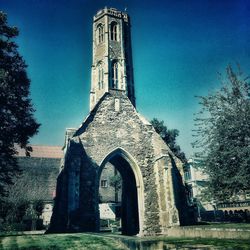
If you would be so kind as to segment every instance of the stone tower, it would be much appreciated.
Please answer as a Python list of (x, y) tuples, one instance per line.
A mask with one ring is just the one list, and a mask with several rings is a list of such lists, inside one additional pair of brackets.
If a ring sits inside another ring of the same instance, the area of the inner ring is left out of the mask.
[[(92, 76), (90, 100), (90, 113), (79, 128), (72, 135), (67, 137), (64, 148), (65, 154), (61, 171), (57, 179), (57, 185), (55, 201), (49, 232), (84, 232), (98, 232), (100, 228), (99, 203), (99, 186), (101, 173), (107, 164), (113, 165), (122, 178), (121, 213), (122, 233), (126, 235), (147, 235), (166, 234), (169, 227), (187, 223), (188, 211), (183, 180), (184, 173), (182, 163), (169, 148), (147, 120), (135, 110), (135, 100), (133, 74), (129, 18), (127, 14), (112, 8), (101, 9), (94, 17), (93, 28), (93, 55)], [(71, 134), (72, 130), (66, 134)]]
[(106, 8), (101, 10), (94, 16), (93, 23), (93, 61), (91, 73), (90, 111), (92, 110), (96, 104), (105, 93), (114, 90), (124, 91), (135, 107), (134, 81), (133, 74), (132, 53), (131, 46), (130, 23), (130, 20), (128, 15), (113, 8)]

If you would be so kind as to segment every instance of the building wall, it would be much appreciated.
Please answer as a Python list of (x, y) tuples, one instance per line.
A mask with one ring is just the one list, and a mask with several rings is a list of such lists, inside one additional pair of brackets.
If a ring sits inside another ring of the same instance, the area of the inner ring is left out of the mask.
[(210, 201), (203, 201), (202, 196), (202, 192), (208, 180), (209, 176), (202, 171), (192, 159), (190, 159), (186, 168), (185, 173), (185, 180), (187, 184), (191, 187), (191, 198), (197, 206), (197, 215), (198, 219), (203, 220), (221, 220), (235, 222), (245, 222), (250, 220), (250, 196), (248, 191), (243, 191), (234, 197), (231, 197), (231, 200), (225, 201), (216, 202), (212, 200)]
[(52, 214), (53, 208), (53, 203), (51, 202), (45, 202), (44, 205), (43, 211), (41, 217), (41, 218), (43, 221), (43, 225), (47, 227), (49, 226)]
[(23, 197), (31, 200), (36, 199), (44, 200), (46, 201), (53, 200), (55, 194), (56, 186), (56, 179), (59, 173), (61, 161), (61, 159), (46, 158), (24, 157), (18, 157), (18, 164), (22, 172), (21, 176), (17, 180), (17, 186), (13, 186), (17, 189), (20, 188)]
[(9, 191), (9, 195), (8, 200), (15, 203), (30, 202), (30, 204), (38, 200), (44, 202), (44, 207), (43, 212), (40, 218), (43, 219), (44, 226), (48, 226), (52, 214), (53, 200), (55, 196), (56, 184), (56, 180), (60, 169), (62, 152), (60, 147), (44, 146), (33, 146), (33, 152), (31, 153), (31, 157), (26, 157), (22, 150), (18, 148), (19, 155), (17, 155), (18, 164), (21, 171), (21, 175), (14, 179), (14, 185), (10, 186)]
[[(198, 227), (191, 226), (193, 227), (179, 227), (171, 228), (168, 232), (168, 236), (171, 237), (183, 239), (184, 238), (192, 238), (192, 239), (196, 238), (200, 239), (201, 238), (209, 239), (213, 238), (218, 240), (219, 239), (234, 239), (249, 240), (250, 236), (250, 232), (249, 230), (230, 228), (216, 228), (216, 224), (212, 228), (208, 227), (204, 228)], [(211, 246), (211, 248), (209, 247), (206, 249), (216, 249), (216, 247)], [(201, 249), (203, 248), (199, 248), (197, 249)]]
[(201, 194), (207, 181), (208, 177), (202, 170), (197, 167), (192, 159), (188, 159), (188, 164), (186, 169), (185, 178), (186, 183), (191, 187), (191, 200), (195, 199), (197, 203), (198, 207), (198, 217), (200, 217), (202, 212), (209, 211), (213, 211), (214, 209), (214, 205), (213, 201), (209, 202), (210, 201), (203, 201), (201, 198)]
[[(120, 175), (118, 171), (115, 171), (115, 169), (113, 165), (109, 163), (107, 163), (102, 171), (99, 184), (99, 195), (100, 203), (117, 202), (121, 202), (121, 199), (122, 187), (119, 189), (117, 189), (117, 201), (116, 198), (116, 191), (114, 187), (112, 186), (111, 185), (111, 178), (117, 175), (121, 176)], [(122, 178), (121, 181), (122, 183)]]
[[(70, 141), (66, 155), (64, 168), (59, 177), (59, 181), (57, 185), (57, 204), (53, 215), (54, 219), (54, 223), (50, 230), (64, 230), (65, 226), (68, 225), (67, 219), (69, 215), (67, 211), (78, 219), (75, 220), (71, 219), (71, 223), (79, 224), (73, 228), (80, 228), (83, 230), (93, 231), (98, 230), (98, 216), (97, 212), (98, 208), (96, 193), (96, 184), (97, 176), (103, 165), (107, 159), (120, 150), (127, 153), (131, 166), (135, 168), (134, 171), (135, 177), (138, 181), (136, 185), (138, 196), (138, 208), (140, 220), (140, 232), (144, 234), (152, 234), (163, 233), (170, 226), (184, 223), (186, 216), (184, 207), (186, 206), (183, 182), (183, 171), (181, 162), (177, 159), (153, 128), (140, 114), (138, 114), (128, 98), (123, 92), (111, 91), (110, 93), (106, 93)], [(92, 228), (83, 228), (87, 225), (92, 225)], [(62, 217), (66, 219), (62, 225)], [(79, 178), (79, 184), (74, 183)], [(69, 207), (66, 211), (64, 207)]]

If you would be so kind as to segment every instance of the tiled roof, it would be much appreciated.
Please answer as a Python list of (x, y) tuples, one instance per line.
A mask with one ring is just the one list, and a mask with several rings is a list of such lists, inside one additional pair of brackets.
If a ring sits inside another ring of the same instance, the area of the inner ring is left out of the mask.
[(49, 158), (25, 157), (18, 157), (17, 159), (18, 165), (21, 171), (21, 174), (13, 179), (14, 185), (10, 186), (9, 191), (9, 199), (13, 200), (14, 199), (19, 199), (26, 200), (30, 201), (35, 200), (52, 201), (53, 200), (56, 188), (56, 182), (60, 169), (61, 159)]
[[(63, 154), (62, 147), (58, 146), (52, 146), (34, 145), (29, 145), (32, 147), (33, 151), (30, 153), (31, 157), (42, 158), (52, 158), (59, 159), (63, 157)], [(17, 157), (25, 157), (25, 150), (17, 146), (16, 148), (17, 152), (18, 152)]]

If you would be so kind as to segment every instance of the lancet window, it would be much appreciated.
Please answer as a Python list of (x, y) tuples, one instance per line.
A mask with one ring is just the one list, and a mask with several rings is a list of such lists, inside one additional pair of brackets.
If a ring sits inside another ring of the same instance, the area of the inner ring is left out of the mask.
[(111, 25), (111, 40), (116, 41), (118, 41), (118, 24), (116, 22), (112, 22)]
[(104, 83), (103, 84), (104, 80), (104, 72), (102, 63), (99, 63), (98, 66), (98, 86), (99, 90), (102, 89), (103, 89), (104, 85), (103, 87)]
[(98, 44), (103, 42), (104, 40), (104, 26), (100, 24), (99, 26), (98, 24), (97, 33), (97, 38)]
[(112, 88), (117, 89), (118, 87), (118, 62), (116, 61), (115, 60), (112, 64)]

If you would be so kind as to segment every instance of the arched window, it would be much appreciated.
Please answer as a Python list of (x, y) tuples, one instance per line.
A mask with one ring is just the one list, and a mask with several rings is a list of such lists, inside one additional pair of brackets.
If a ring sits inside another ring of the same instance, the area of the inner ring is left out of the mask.
[(103, 42), (104, 40), (104, 29), (103, 25), (99, 24), (101, 25), (98, 25), (97, 32), (97, 38), (98, 44)]
[(112, 22), (111, 25), (111, 40), (116, 41), (118, 41), (118, 24), (116, 22)]
[(104, 84), (103, 85), (104, 77), (104, 72), (102, 63), (99, 63), (98, 66), (98, 86), (99, 90), (102, 89)]
[(118, 87), (118, 62), (116, 61), (115, 60), (112, 64), (112, 88), (117, 89)]

